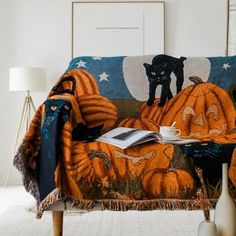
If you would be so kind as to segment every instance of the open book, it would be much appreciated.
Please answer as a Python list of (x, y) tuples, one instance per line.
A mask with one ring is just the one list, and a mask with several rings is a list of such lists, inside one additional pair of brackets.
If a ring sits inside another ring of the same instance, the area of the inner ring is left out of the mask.
[(114, 145), (122, 149), (123, 149), (140, 144), (148, 142), (153, 141), (161, 143), (182, 144), (186, 144), (195, 142), (199, 142), (199, 140), (197, 139), (187, 139), (167, 140), (163, 139), (163, 138), (160, 133), (159, 133), (155, 131), (142, 130), (131, 128), (122, 127), (118, 127), (118, 128), (113, 129), (96, 139), (96, 141), (99, 141)]

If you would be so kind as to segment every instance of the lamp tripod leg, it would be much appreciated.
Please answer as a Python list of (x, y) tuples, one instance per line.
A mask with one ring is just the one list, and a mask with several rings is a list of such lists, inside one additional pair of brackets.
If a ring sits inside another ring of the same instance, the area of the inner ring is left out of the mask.
[(30, 123), (31, 119), (31, 113), (32, 109), (35, 114), (36, 110), (36, 109), (31, 96), (29, 94), (27, 97), (27, 114), (26, 112), (27, 116), (26, 128), (26, 132), (29, 128)]
[(36, 112), (36, 110), (33, 100), (31, 96), (29, 96), (29, 102), (33, 108), (33, 111)]
[(14, 146), (12, 158), (10, 160), (9, 167), (8, 165), (8, 170), (5, 182), (4, 187), (7, 187), (9, 178), (11, 171), (13, 161), (14, 157), (14, 156), (16, 153), (16, 151), (19, 140), (20, 135), (24, 121), (28, 111), (28, 104), (27, 106), (28, 100), (26, 96), (24, 103), (22, 112), (20, 121), (17, 133), (15, 144)]

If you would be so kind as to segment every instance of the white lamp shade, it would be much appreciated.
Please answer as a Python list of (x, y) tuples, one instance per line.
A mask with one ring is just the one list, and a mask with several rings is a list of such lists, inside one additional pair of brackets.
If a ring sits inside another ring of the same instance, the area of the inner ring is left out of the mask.
[(9, 91), (45, 91), (46, 89), (46, 69), (40, 68), (19, 67), (18, 67), (14, 67), (9, 69)]

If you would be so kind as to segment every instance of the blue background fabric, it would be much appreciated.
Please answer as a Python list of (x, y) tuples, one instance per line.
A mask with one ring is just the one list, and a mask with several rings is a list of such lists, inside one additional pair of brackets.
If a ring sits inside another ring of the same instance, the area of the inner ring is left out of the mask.
[[(97, 57), (77, 57), (71, 61), (68, 70), (79, 68), (85, 69), (89, 72), (96, 78), (101, 94), (112, 99), (120, 98), (124, 99), (128, 99), (133, 98), (128, 89), (124, 81), (123, 72), (123, 61), (124, 57), (105, 57), (101, 58)], [(108, 76), (109, 82), (101, 79), (100, 75), (105, 72)], [(80, 64), (78, 63), (83, 62)]]
[(227, 57), (208, 57), (208, 58), (211, 63), (211, 68), (209, 77), (208, 81), (218, 85), (219, 86), (225, 89), (227, 89), (236, 84), (236, 56), (229, 56)]
[[(132, 83), (136, 84), (135, 77), (141, 76), (143, 80), (143, 84), (137, 81), (137, 85), (141, 90), (148, 86), (146, 81), (147, 79), (143, 65), (143, 62), (146, 62), (147, 56), (141, 56), (131, 57), (127, 56), (111, 57), (90, 57), (85, 56), (72, 59), (67, 70), (68, 71), (72, 69), (79, 68), (84, 69), (91, 73), (96, 79), (101, 93), (101, 95), (105, 96), (111, 99), (131, 99), (136, 98), (130, 90), (125, 79), (124, 68), (127, 72), (127, 64), (128, 66), (128, 70), (130, 70), (130, 74), (134, 74)], [(207, 76), (204, 81), (207, 81), (215, 84), (227, 90), (235, 86), (236, 86), (236, 56), (226, 56), (224, 57), (208, 57), (190, 58), (194, 60), (195, 65), (193, 65), (194, 69), (198, 66), (197, 70), (201, 71), (203, 65), (204, 68), (204, 62), (208, 68), (209, 72)], [(185, 83), (190, 75), (190, 74), (184, 71), (184, 77)], [(150, 55), (147, 63), (151, 63), (152, 58), (157, 55)], [(191, 71), (191, 61), (189, 66), (188, 64), (188, 70)], [(203, 63), (198, 65), (198, 61), (203, 61)], [(141, 61), (141, 63), (137, 63), (136, 59)], [(128, 64), (124, 61), (129, 61), (126, 59), (130, 59)], [(184, 63), (188, 62), (188, 57)], [(193, 75), (201, 76), (196, 73)], [(140, 70), (143, 73), (139, 73)]]

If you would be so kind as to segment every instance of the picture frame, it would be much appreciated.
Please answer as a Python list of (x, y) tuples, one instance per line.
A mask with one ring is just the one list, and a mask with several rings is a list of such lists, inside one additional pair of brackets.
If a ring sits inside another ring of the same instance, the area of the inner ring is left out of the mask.
[(234, 0), (227, 0), (227, 39), (226, 52), (226, 56), (231, 55), (235, 55), (236, 53), (236, 32), (235, 28), (236, 14), (236, 1)]
[(79, 56), (118, 56), (125, 55), (132, 56), (141, 55), (160, 54), (165, 52), (165, 2), (161, 1), (149, 1), (145, 2), (137, 1), (101, 2), (95, 1), (89, 2), (82, 1), (78, 2), (72, 2), (72, 41), (71, 52), (72, 58)]

